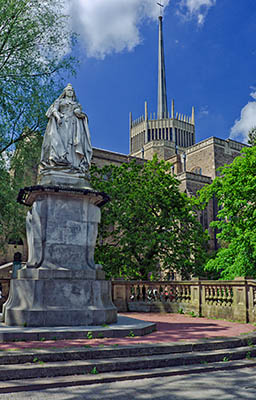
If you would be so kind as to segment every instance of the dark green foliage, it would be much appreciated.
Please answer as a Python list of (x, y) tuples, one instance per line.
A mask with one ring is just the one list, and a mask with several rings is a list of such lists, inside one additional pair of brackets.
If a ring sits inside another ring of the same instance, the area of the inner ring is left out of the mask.
[(0, 247), (7, 243), (10, 235), (14, 238), (25, 237), (25, 216), (27, 209), (16, 202), (17, 194), (20, 188), (35, 183), (35, 178), (39, 157), (42, 137), (46, 124), (45, 113), (48, 107), (59, 94), (62, 86), (62, 77), (74, 72), (74, 58), (69, 55), (75, 38), (68, 30), (68, 19), (64, 14), (64, 0), (0, 0)]
[(18, 142), (14, 154), (9, 153), (9, 161), (0, 157), (0, 247), (2, 250), (7, 243), (9, 238), (15, 239), (24, 238), (26, 237), (25, 228), (25, 217), (28, 209), (22, 205), (18, 204), (16, 200), (19, 190), (25, 186), (29, 186), (36, 183), (37, 170), (39, 161), (42, 141), (42, 136), (38, 134), (34, 134), (33, 136), (28, 137), (23, 141)]
[(211, 223), (211, 226), (216, 228), (220, 231), (217, 236), (222, 246), (218, 251), (216, 257), (208, 261), (206, 265), (206, 270), (219, 272), (224, 279), (232, 279), (240, 276), (244, 276), (256, 278), (256, 146), (244, 149), (241, 157), (236, 157), (232, 164), (220, 168), (221, 177), (217, 177), (211, 185), (205, 187), (199, 192), (200, 196), (199, 200), (203, 208), (214, 194), (217, 199), (220, 209), (218, 213), (218, 220)]
[(99, 191), (105, 191), (112, 200), (102, 208), (102, 221), (99, 228), (98, 244), (96, 248), (96, 261), (103, 265), (108, 277), (142, 278), (146, 280), (150, 271), (156, 278), (161, 268), (168, 271), (178, 270), (185, 278), (198, 273), (203, 263), (205, 255), (205, 243), (206, 237), (192, 210), (189, 198), (183, 193), (179, 192), (179, 182), (171, 174), (171, 164), (158, 161), (156, 157), (151, 161), (143, 163), (130, 162), (119, 167), (112, 165), (100, 169), (93, 167), (91, 171), (93, 187)]
[(13, 144), (38, 130), (43, 131), (45, 127), (45, 112), (60, 90), (62, 73), (73, 72), (74, 59), (68, 54), (74, 38), (68, 30), (68, 21), (64, 14), (64, 0), (0, 0), (0, 153), (5, 151)]

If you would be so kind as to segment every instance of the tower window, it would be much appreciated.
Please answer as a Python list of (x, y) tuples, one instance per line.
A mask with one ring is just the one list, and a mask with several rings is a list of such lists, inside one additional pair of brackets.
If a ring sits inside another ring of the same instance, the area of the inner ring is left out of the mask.
[(148, 129), (147, 132), (147, 138), (148, 142), (151, 140), (150, 135), (150, 129)]
[(172, 141), (173, 139), (172, 130), (172, 126), (170, 129), (170, 136), (169, 140)]
[(155, 139), (154, 134), (154, 129), (152, 129), (152, 140), (154, 140)]
[(165, 128), (165, 133), (166, 131), (165, 137), (167, 141), (169, 140), (168, 137), (168, 128)]
[(8, 244), (17, 245), (23, 245), (23, 240), (21, 238), (11, 237), (10, 236), (8, 243)]
[(190, 171), (198, 175), (202, 175), (202, 168), (200, 167), (195, 167)]
[(158, 137), (158, 129), (156, 127), (155, 132), (155, 138), (157, 141)]
[(161, 141), (161, 128), (159, 128), (159, 138)]

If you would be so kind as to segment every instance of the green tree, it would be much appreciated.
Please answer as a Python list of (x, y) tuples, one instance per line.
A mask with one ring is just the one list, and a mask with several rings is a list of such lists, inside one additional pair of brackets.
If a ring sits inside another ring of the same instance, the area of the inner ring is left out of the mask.
[(0, 153), (10, 148), (13, 144), (38, 130), (43, 131), (46, 120), (44, 115), (47, 108), (52, 102), (60, 88), (62, 77), (69, 72), (74, 73), (74, 58), (69, 54), (75, 39), (68, 29), (68, 21), (64, 11), (64, 0), (0, 0)]
[(249, 131), (248, 136), (248, 144), (253, 145), (251, 146), (255, 146), (256, 144), (256, 127), (254, 127)]
[(26, 214), (28, 210), (25, 206), (17, 203), (17, 197), (20, 189), (26, 186), (30, 186), (36, 183), (37, 170), (40, 157), (40, 151), (43, 137), (39, 134), (35, 134), (32, 136), (27, 137), (24, 141), (17, 142), (16, 150), (13, 154), (9, 153), (6, 158), (0, 157), (0, 241), (0, 247), (1, 251), (4, 251), (10, 237), (13, 239), (25, 239), (26, 235), (25, 220)]
[(223, 279), (232, 279), (238, 276), (247, 276), (256, 278), (256, 146), (242, 150), (242, 156), (235, 158), (232, 164), (220, 168), (220, 176), (215, 179), (212, 184), (201, 189), (199, 199), (203, 208), (214, 194), (218, 201), (219, 207), (218, 217), (217, 221), (212, 222), (211, 226), (218, 229), (217, 237), (223, 246), (218, 251), (215, 258), (208, 261), (206, 265), (206, 270), (211, 271), (217, 271)]
[(92, 184), (97, 190), (106, 192), (112, 200), (102, 208), (102, 221), (99, 227), (98, 244), (96, 248), (95, 260), (103, 265), (108, 277), (140, 278), (146, 279), (150, 271), (156, 276), (161, 267), (164, 271), (179, 271), (184, 278), (198, 273), (204, 261), (206, 236), (193, 211), (189, 198), (183, 193), (179, 193), (179, 182), (171, 174), (171, 164), (160, 161), (155, 157), (152, 161), (140, 163), (134, 161), (120, 166), (109, 165), (101, 169), (92, 167)]

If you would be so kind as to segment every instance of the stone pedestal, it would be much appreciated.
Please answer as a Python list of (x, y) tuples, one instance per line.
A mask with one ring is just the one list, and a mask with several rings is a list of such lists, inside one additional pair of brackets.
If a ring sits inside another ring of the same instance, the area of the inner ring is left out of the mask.
[(106, 195), (94, 191), (90, 189), (79, 189), (56, 186), (57, 187), (35, 186), (21, 191), (19, 200), (27, 205), (33, 205), (27, 216), (27, 234), (29, 250), (27, 266), (18, 272), (18, 278), (11, 280), (10, 295), (3, 307), (4, 322), (8, 325), (41, 326), (65, 326), (98, 325), (116, 322), (117, 318), (117, 311), (111, 300), (111, 282), (105, 281), (105, 275), (101, 266), (94, 263), (94, 251), (100, 219), (100, 206), (108, 200)]
[(111, 299), (111, 282), (97, 279), (87, 279), (83, 271), (77, 271), (72, 275), (67, 271), (63, 270), (56, 274), (48, 274), (49, 270), (39, 269), (34, 269), (28, 270), (24, 269), (18, 272), (19, 278), (11, 280), (10, 293), (9, 298), (3, 307), (4, 321), (6, 325), (43, 327), (58, 326), (80, 326), (109, 324), (117, 321), (117, 316), (116, 310)]

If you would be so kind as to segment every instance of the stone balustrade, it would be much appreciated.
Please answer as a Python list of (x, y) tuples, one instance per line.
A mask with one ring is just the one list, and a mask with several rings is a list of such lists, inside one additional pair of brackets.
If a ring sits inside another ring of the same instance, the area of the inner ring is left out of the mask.
[(232, 281), (211, 281), (201, 280), (157, 282), (145, 281), (112, 281), (112, 295), (114, 303), (119, 311), (152, 312), (182, 312), (212, 318), (225, 318), (233, 321), (248, 322), (256, 322), (256, 281), (242, 278), (237, 278)]

